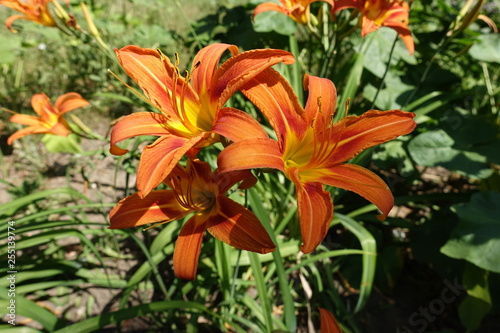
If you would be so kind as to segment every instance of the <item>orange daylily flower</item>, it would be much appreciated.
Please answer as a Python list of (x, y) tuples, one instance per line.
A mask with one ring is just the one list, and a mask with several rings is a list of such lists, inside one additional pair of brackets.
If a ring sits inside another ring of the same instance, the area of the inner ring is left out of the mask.
[(328, 310), (322, 308), (318, 308), (320, 315), (321, 324), (320, 329), (320, 333), (342, 333), (342, 331), (335, 318)]
[(309, 97), (305, 109), (301, 107), (291, 87), (281, 75), (270, 68), (240, 90), (263, 112), (276, 133), (277, 141), (269, 138), (258, 138), (239, 141), (228, 146), (218, 155), (218, 165), (221, 172), (257, 168), (272, 168), (280, 170), (295, 184), (300, 224), (303, 244), (300, 249), (305, 253), (312, 252), (325, 237), (333, 216), (333, 206), (330, 193), (324, 190), (323, 184), (350, 190), (362, 196), (377, 206), (382, 212), (381, 219), (387, 215), (393, 206), (393, 196), (385, 182), (374, 173), (360, 166), (345, 163), (365, 149), (411, 132), (416, 125), (413, 120), (414, 114), (397, 110), (385, 111), (370, 110), (359, 116), (350, 116), (332, 125), (332, 119), (336, 105), (336, 88), (331, 80), (305, 75), (304, 86), (309, 90)]
[(333, 6), (333, 0), (280, 0), (281, 5), (276, 3), (270, 2), (262, 3), (256, 7), (253, 13), (253, 17), (257, 16), (256, 15), (266, 11), (275, 11), (280, 12), (288, 16), (298, 23), (306, 25), (310, 22), (310, 7), (311, 3), (318, 1), (324, 1)]
[(180, 219), (191, 213), (195, 213), (184, 225), (181, 230), (174, 249), (173, 265), (176, 276), (185, 279), (195, 279), (203, 235), (206, 229), (216, 238), (230, 245), (240, 249), (261, 253), (267, 253), (274, 250), (275, 246), (265, 229), (255, 215), (244, 207), (224, 195), (232, 186), (243, 180), (240, 188), (247, 188), (255, 184), (256, 180), (248, 170), (231, 172), (222, 174), (217, 172), (213, 173), (207, 163), (196, 160), (188, 160), (186, 168), (177, 164), (164, 182), (172, 189), (152, 191), (142, 198), (136, 193), (120, 201), (110, 212), (111, 229), (119, 229), (133, 227), (151, 223), (156, 223), (160, 224)]
[[(268, 137), (260, 124), (248, 114), (236, 109), (223, 106), (240, 87), (264, 70), (280, 62), (293, 63), (295, 58), (289, 52), (269, 49), (248, 51), (238, 54), (237, 46), (217, 43), (203, 48), (194, 58), (191, 72), (182, 77), (176, 63), (172, 64), (169, 59), (157, 50), (140, 48), (136, 46), (128, 46), (116, 51), (119, 61), (129, 76), (139, 84), (150, 103), (162, 113), (142, 112), (131, 114), (118, 121), (111, 131), (111, 153), (119, 156), (127, 151), (115, 145), (125, 139), (141, 135), (154, 135), (159, 137), (156, 141), (145, 148), (142, 153), (137, 175), (137, 186), (141, 196), (146, 195), (166, 177), (185, 153), (192, 157), (202, 148), (218, 142), (221, 135), (233, 141), (254, 137)], [(228, 50), (234, 55), (219, 67), (220, 57)]]
[(15, 15), (8, 18), (5, 23), (8, 29), (14, 32), (17, 32), (12, 29), (12, 24), (15, 20), (19, 19), (23, 19), (32, 21), (41, 24), (45, 26), (56, 26), (56, 22), (53, 17), (48, 8), (48, 4), (53, 0), (31, 0), (27, 1), (15, 0), (0, 0), (0, 4), (17, 11), (23, 15)]
[(391, 28), (395, 30), (403, 40), (411, 55), (414, 53), (414, 41), (408, 26), (409, 18), (409, 5), (405, 2), (401, 0), (336, 0), (333, 10), (334, 13), (341, 10), (349, 8), (357, 8), (361, 13), (359, 23), (362, 28), (361, 33), (363, 37), (370, 33), (375, 31), (383, 26)]
[(83, 99), (80, 94), (73, 92), (59, 96), (53, 106), (47, 95), (43, 93), (36, 94), (32, 97), (31, 102), (32, 106), (38, 117), (24, 114), (15, 113), (10, 119), (11, 122), (29, 126), (12, 134), (6, 142), (10, 145), (15, 140), (28, 135), (47, 133), (62, 136), (68, 136), (71, 130), (66, 120), (62, 117), (65, 113), (90, 104), (87, 100)]

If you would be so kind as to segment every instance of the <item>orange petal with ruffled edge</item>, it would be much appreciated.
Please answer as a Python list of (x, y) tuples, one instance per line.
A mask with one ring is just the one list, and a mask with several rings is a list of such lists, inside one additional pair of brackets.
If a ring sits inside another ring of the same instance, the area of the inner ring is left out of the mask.
[(214, 43), (200, 50), (195, 57), (193, 61), (193, 67), (191, 70), (191, 80), (194, 91), (200, 94), (205, 93), (212, 85), (215, 73), (218, 69), (220, 60), (223, 54), (228, 50), (234, 55), (238, 54), (238, 47), (234, 45), (219, 43)]
[(332, 186), (340, 188), (357, 193), (378, 207), (383, 214), (376, 217), (380, 220), (384, 220), (394, 205), (394, 198), (388, 186), (381, 178), (371, 171), (358, 165), (350, 164), (342, 164), (327, 169), (319, 170), (314, 179), (319, 182)]
[(216, 238), (230, 245), (239, 249), (260, 253), (267, 253), (275, 250), (275, 245), (262, 225), (255, 215), (243, 206), (224, 196), (221, 195), (217, 197), (217, 211), (207, 219), (207, 230)]
[(137, 173), (137, 187), (141, 197), (146, 196), (150, 191), (161, 183), (185, 154), (198, 143), (204, 139), (204, 133), (188, 140), (184, 138), (173, 136), (164, 136), (158, 139), (153, 143), (145, 147), (142, 153)]
[(158, 190), (150, 192), (146, 197), (142, 198), (136, 193), (121, 200), (117, 204), (109, 213), (110, 219), (110, 229), (120, 229), (134, 227), (152, 223), (167, 222), (179, 219), (191, 212), (181, 206), (178, 202), (172, 190)]
[(256, 15), (257, 15), (263, 12), (268, 11), (275, 11), (288, 15), (288, 10), (287, 10), (281, 5), (274, 3), (270, 2), (266, 2), (266, 3), (259, 4), (254, 10), (252, 17), (253, 20)]
[(169, 91), (173, 91), (173, 81), (169, 74), (173, 69), (167, 69), (165, 63), (160, 55), (156, 50), (137, 47), (137, 46), (130, 45), (120, 49), (115, 49), (115, 52), (121, 65), (127, 74), (140, 86), (152, 105), (156, 107), (172, 117), (177, 118), (172, 106)]
[(215, 123), (212, 129), (212, 132), (219, 134), (234, 142), (235, 142), (247, 139), (258, 138), (268, 138), (268, 136), (262, 125), (250, 115), (242, 111), (232, 108), (227, 107), (220, 110)]
[(323, 185), (319, 182), (301, 183), (296, 170), (289, 173), (296, 188), (296, 192), (298, 212), (299, 217), (302, 241), (301, 250), (304, 253), (309, 253), (315, 250), (318, 245), (322, 242), (326, 235), (333, 217), (333, 206), (330, 193), (324, 190)]
[(39, 93), (41, 94), (36, 94), (32, 96), (31, 100), (31, 104), (33, 109), (36, 113), (36, 114), (41, 117), (46, 113), (46, 109), (48, 106), (48, 108), (53, 110), (53, 106), (51, 104), (49, 97), (44, 93)]
[(272, 49), (262, 49), (247, 51), (236, 55), (227, 60), (216, 72), (212, 81), (210, 92), (212, 101), (218, 101), (217, 109), (220, 109), (235, 92), (242, 86), (265, 70), (281, 62), (287, 64), (291, 64), (295, 62), (295, 58), (290, 52)]
[(273, 168), (284, 172), (284, 163), (282, 159), (282, 154), (276, 141), (271, 139), (259, 138), (261, 139), (252, 139), (235, 142), (227, 147), (219, 154), (217, 162), (220, 171), (224, 172), (247, 169), (260, 168)]
[(305, 109), (305, 112), (309, 120), (316, 119), (315, 126), (321, 128), (329, 125), (331, 121), (331, 118), (335, 113), (337, 97), (336, 89), (334, 83), (330, 80), (317, 77), (306, 74), (304, 77), (304, 87), (306, 87), (309, 94)]
[(116, 144), (121, 141), (132, 137), (144, 135), (152, 135), (159, 136), (170, 135), (169, 131), (165, 128), (165, 123), (167, 122), (167, 118), (163, 114), (151, 112), (140, 112), (131, 114), (120, 119), (112, 128), (110, 136), (110, 152), (114, 155), (122, 155), (128, 152), (128, 150), (120, 148)]
[(342, 331), (339, 326), (334, 316), (327, 310), (322, 308), (318, 308), (318, 309), (320, 313), (320, 319), (321, 323), (320, 328), (320, 333), (342, 333)]
[[(261, 111), (268, 120), (275, 131), (279, 140), (285, 140), (289, 133), (294, 133), (294, 135), (300, 135), (306, 131), (308, 125), (302, 117), (303, 110), (299, 103), (298, 99), (289, 83), (279, 73), (272, 69), (267, 69), (246, 84), (241, 89), (242, 93), (254, 103)], [(286, 146), (285, 141), (281, 145)]]
[(333, 11), (335, 13), (338, 11), (350, 8), (355, 8), (361, 11), (364, 9), (364, 2), (366, 1), (360, 0), (336, 0), (334, 4)]
[(73, 92), (67, 93), (58, 97), (55, 103), (55, 107), (58, 111), (58, 114), (61, 115), (65, 113), (84, 106), (89, 105), (89, 102), (83, 98), (80, 94)]
[(397, 137), (412, 132), (416, 125), (414, 120), (415, 114), (398, 110), (382, 111), (371, 110), (364, 113), (360, 116), (350, 116), (341, 120), (333, 125), (332, 136), (332, 142), (338, 142), (337, 146), (327, 164), (331, 165), (341, 163), (347, 161), (355, 156), (365, 149), (392, 140)]
[(173, 260), (174, 272), (177, 277), (182, 279), (195, 280), (203, 236), (206, 229), (206, 214), (196, 214), (185, 223), (180, 232), (175, 244)]

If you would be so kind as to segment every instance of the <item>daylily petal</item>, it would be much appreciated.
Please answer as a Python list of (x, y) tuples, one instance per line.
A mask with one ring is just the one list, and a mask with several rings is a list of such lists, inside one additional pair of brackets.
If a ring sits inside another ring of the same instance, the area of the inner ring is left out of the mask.
[(272, 168), (280, 170), (284, 172), (284, 164), (282, 158), (282, 154), (276, 141), (271, 139), (259, 138), (261, 139), (252, 139), (235, 142), (227, 147), (219, 154), (217, 162), (220, 171), (223, 172), (255, 168)]
[(58, 114), (61, 115), (67, 112), (84, 106), (89, 105), (89, 102), (83, 98), (80, 94), (73, 92), (67, 93), (58, 97), (55, 103), (55, 108), (59, 110)]
[(53, 125), (49, 130), (49, 132), (55, 135), (61, 136), (65, 137), (69, 135), (71, 132), (67, 123), (64, 119), (61, 118), (58, 122)]
[(214, 173), (213, 178), (213, 182), (219, 186), (219, 193), (226, 193), (232, 186), (241, 181), (243, 181), (238, 188), (242, 189), (246, 189), (250, 188), (257, 183), (257, 178), (255, 178), (250, 170), (234, 170), (236, 171), (224, 172), (218, 172)]
[(44, 93), (39, 93), (41, 94), (36, 94), (32, 96), (31, 103), (32, 107), (37, 114), (37, 115), (41, 116), (46, 112), (45, 110), (48, 106), (52, 106), (50, 100), (46, 94)]
[(288, 15), (288, 11), (282, 6), (278, 4), (270, 2), (266, 2), (266, 3), (259, 4), (254, 10), (252, 17), (253, 20), (256, 15), (257, 15), (263, 12), (268, 11), (275, 11), (280, 12), (286, 15)]
[(196, 214), (184, 224), (176, 241), (173, 259), (174, 271), (176, 276), (183, 279), (194, 280), (196, 276), (196, 274), (203, 236), (206, 229), (206, 214)]
[(327, 310), (322, 308), (318, 308), (318, 309), (320, 313), (320, 320), (321, 324), (320, 329), (320, 333), (342, 333), (342, 331), (339, 326), (334, 316)]
[(333, 206), (330, 193), (324, 190), (323, 185), (319, 182), (301, 183), (298, 177), (297, 172), (292, 172), (291, 176), (296, 188), (297, 203), (302, 239), (301, 251), (304, 253), (310, 253), (323, 241), (328, 231), (333, 215)]
[(260, 123), (247, 113), (233, 108), (226, 107), (220, 110), (217, 116), (217, 119), (212, 129), (212, 131), (225, 137), (234, 142), (240, 141), (245, 139), (260, 138), (268, 138), (267, 132), (264, 129)]
[(152, 223), (163, 222), (167, 222), (179, 219), (191, 212), (182, 207), (178, 202), (172, 190), (159, 190), (151, 192), (142, 199), (137, 193), (120, 200), (117, 204), (110, 212), (110, 229), (120, 229), (134, 227)]
[(275, 250), (275, 246), (265, 229), (255, 215), (243, 206), (224, 196), (221, 195), (217, 197), (217, 203), (218, 209), (215, 214), (211, 215), (207, 220), (208, 231), (216, 238), (226, 243), (239, 249), (261, 253), (267, 253)]
[(120, 148), (116, 144), (121, 141), (133, 137), (143, 135), (155, 135), (159, 136), (170, 135), (169, 131), (165, 127), (165, 123), (167, 122), (167, 118), (162, 113), (146, 112), (140, 112), (131, 114), (120, 119), (112, 128), (110, 137), (110, 152), (114, 155), (122, 155), (128, 152), (128, 150)]
[(252, 79), (260, 73), (278, 63), (282, 62), (286, 64), (291, 64), (295, 62), (295, 57), (289, 52), (280, 50), (263, 49), (259, 50), (253, 50), (241, 53), (234, 56), (229, 59), (218, 69), (213, 78), (210, 92), (212, 101), (218, 100), (217, 109), (221, 108), (234, 93), (243, 85)]
[(361, 11), (364, 7), (364, 1), (362, 0), (336, 0), (333, 9), (334, 13), (341, 10), (349, 8), (355, 8)]
[(189, 139), (173, 136), (164, 136), (158, 139), (153, 143), (145, 147), (142, 153), (137, 173), (137, 186), (140, 196), (145, 196), (154, 188), (160, 184), (185, 154), (198, 143), (205, 138), (203, 134)]
[[(292, 133), (299, 135), (305, 131), (308, 126), (298, 112), (303, 113), (303, 110), (299, 103), (298, 99), (289, 83), (278, 73), (272, 69), (267, 69), (260, 74), (241, 88), (242, 93), (253, 102), (262, 112), (268, 120), (275, 131), (279, 140), (286, 140), (287, 134)], [(284, 141), (281, 145), (285, 145)]]
[(331, 122), (331, 117), (335, 114), (337, 95), (335, 86), (331, 80), (321, 78), (314, 76), (309, 76), (307, 73), (304, 77), (304, 87), (306, 87), (309, 93), (305, 109), (308, 119), (319, 118), (320, 116), (324, 123), (316, 125), (323, 127), (327, 125)]
[(399, 136), (410, 133), (417, 126), (413, 120), (415, 114), (398, 110), (382, 111), (371, 110), (364, 113), (360, 116), (350, 116), (340, 121), (333, 125), (332, 136), (332, 142), (339, 142), (328, 163), (329, 165), (341, 163), (351, 159), (365, 149), (391, 140)]
[(217, 70), (221, 56), (228, 50), (234, 55), (238, 54), (238, 47), (234, 45), (219, 43), (215, 43), (200, 50), (193, 60), (193, 66), (191, 74), (193, 89), (199, 94), (202, 92), (206, 92), (212, 85), (214, 75)]
[(6, 27), (12, 32), (18, 32), (15, 30), (13, 30), (12, 26), (13, 22), (19, 19), (30, 20), (27, 16), (21, 15), (15, 15), (8, 17), (5, 22)]
[(47, 133), (50, 131), (46, 128), (35, 126), (32, 126), (25, 128), (15, 132), (7, 139), (7, 143), (11, 146), (12, 142), (18, 139), (28, 135), (35, 134)]
[(28, 125), (41, 126), (42, 123), (39, 118), (34, 116), (23, 114), (16, 114), (12, 116), (11, 116), (9, 120), (11, 122), (12, 122), (24, 125)]
[(169, 90), (172, 90), (173, 82), (158, 51), (151, 49), (140, 48), (136, 46), (130, 45), (119, 50), (115, 48), (115, 52), (121, 65), (129, 76), (141, 87), (144, 93), (152, 104), (160, 110), (173, 117), (176, 117), (175, 113), (172, 108), (170, 100)]
[(414, 42), (410, 29), (406, 27), (396, 25), (392, 25), (386, 24), (385, 26), (389, 27), (397, 31), (397, 32), (402, 39), (410, 54), (412, 55), (414, 52)]
[(376, 217), (382, 221), (388, 215), (394, 204), (393, 196), (388, 186), (379, 176), (365, 168), (357, 165), (349, 164), (342, 164), (324, 170), (320, 173), (316, 174), (315, 179), (319, 182), (332, 186), (340, 188), (357, 193), (378, 207), (383, 214)]

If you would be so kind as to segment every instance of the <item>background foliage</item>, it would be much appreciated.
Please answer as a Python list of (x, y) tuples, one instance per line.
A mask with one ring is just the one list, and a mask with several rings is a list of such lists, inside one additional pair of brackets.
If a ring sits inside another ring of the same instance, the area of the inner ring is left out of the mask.
[[(333, 189), (336, 214), (326, 240), (310, 255), (297, 254), (300, 240), (293, 189), (282, 175), (263, 173), (257, 186), (246, 194), (236, 190), (232, 198), (248, 205), (276, 236), (279, 254), (254, 255), (206, 238), (196, 281), (176, 280), (171, 269), (172, 246), (182, 222), (175, 222), (148, 230), (107, 230), (109, 209), (132, 190), (140, 149), (150, 138), (137, 138), (130, 153), (120, 158), (110, 156), (108, 142), (84, 139), (78, 154), (49, 154), (39, 137), (26, 137), (9, 148), (5, 139), (17, 129), (6, 112), (0, 113), (0, 145), (2, 149), (0, 172), (0, 254), (6, 263), (8, 221), (16, 221), (18, 323), (26, 332), (155, 331), (288, 331), (294, 321), (298, 332), (311, 331), (319, 326), (318, 306), (333, 312), (346, 332), (500, 332), (498, 317), (500, 310), (500, 167), (499, 106), (500, 36), (480, 18), (465, 26), (460, 19), (463, 2), (448, 0), (413, 1), (409, 22), (416, 41), (416, 53), (411, 57), (393, 30), (383, 29), (362, 38), (357, 30), (347, 38), (329, 40), (335, 52), (284, 15), (272, 12), (259, 14), (252, 24), (251, 13), (259, 1), (193, 1), (99, 1), (86, 2), (104, 41), (113, 49), (132, 44), (161, 50), (170, 58), (177, 51), (185, 67), (200, 48), (214, 42), (234, 43), (244, 50), (269, 47), (292, 50), (298, 57), (297, 68), (279, 68), (299, 90), (303, 71), (329, 78), (337, 85), (340, 106), (350, 97), (350, 114), (360, 114), (370, 109), (400, 109), (416, 113), (417, 129), (411, 134), (358, 155), (353, 163), (369, 167), (384, 178), (395, 195), (396, 206), (385, 223), (375, 220), (375, 208), (354, 194)], [(52, 97), (74, 90), (90, 101), (92, 106), (75, 112), (85, 125), (105, 138), (115, 118), (148, 108), (106, 70), (127, 78), (110, 53), (101, 50), (90, 34), (77, 38), (23, 20), (15, 34), (0, 28), (0, 106), (23, 113), (31, 113), (30, 97), (41, 91)], [(500, 23), (500, 4), (487, 0), (480, 13)], [(6, 309), (8, 281), (0, 279), (0, 309)], [(256, 114), (251, 104), (238, 94), (230, 103)], [(70, 5), (79, 25), (87, 29), (78, 1)], [(332, 26), (353, 25), (346, 12)], [(0, 6), (0, 22), (13, 13)], [(329, 7), (318, 3), (313, 6), (315, 14)], [(207, 149), (205, 160), (215, 155)], [(2, 329), (16, 330), (5, 323)], [(2, 277), (8, 269), (2, 263)]]

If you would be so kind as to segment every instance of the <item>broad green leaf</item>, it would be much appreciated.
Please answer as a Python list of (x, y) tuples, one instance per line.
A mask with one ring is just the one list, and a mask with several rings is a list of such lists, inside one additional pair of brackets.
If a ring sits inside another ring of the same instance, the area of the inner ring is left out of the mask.
[(492, 62), (500, 63), (500, 34), (495, 33), (488, 34), (482, 35), (477, 38), (478, 41), (470, 47), (469, 53), (472, 57), (479, 61)]
[(481, 192), (472, 196), (469, 203), (454, 205), (453, 208), (459, 217), (460, 221), (456, 228), (452, 232), (449, 241), (441, 248), (441, 252), (453, 258), (460, 259), (464, 259), (484, 269), (500, 273), (500, 262), (498, 259), (498, 253), (500, 253), (500, 193), (494, 192)]
[(487, 157), (476, 152), (456, 148), (455, 140), (448, 133), (440, 129), (419, 134), (409, 142), (408, 149), (411, 156), (417, 164), (429, 167), (442, 166), (452, 171), (456, 171), (469, 177), (484, 179), (490, 176), (492, 171), (489, 167)]
[(42, 139), (46, 147), (49, 152), (56, 153), (60, 152), (77, 154), (83, 152), (78, 142), (79, 141), (79, 137), (72, 133), (65, 137), (56, 135), (48, 134), (44, 135)]
[(255, 16), (254, 21), (253, 27), (256, 32), (269, 32), (273, 31), (282, 35), (290, 35), (294, 34), (297, 29), (296, 23), (290, 18), (288, 16), (276, 11), (266, 11), (268, 12), (263, 12)]
[(2, 45), (2, 47), (0, 47), (0, 64), (5, 63), (11, 63), (16, 59), (16, 55), (14, 51), (15, 49), (20, 47), (20, 39), (16, 38), (14, 38), (11, 36), (0, 36), (0, 45)]
[[(391, 48), (397, 35), (396, 31), (388, 28), (383, 28), (371, 33), (366, 37), (368, 45), (365, 51), (364, 64), (365, 68), (376, 76), (382, 78), (386, 69), (389, 58)], [(414, 55), (410, 55), (400, 38), (397, 38), (396, 46), (391, 59), (391, 65), (396, 64), (400, 59), (410, 64), (416, 64), (417, 62)]]
[(468, 330), (474, 330), (479, 327), (484, 316), (489, 313), (492, 307), (492, 302), (490, 294), (488, 280), (489, 272), (469, 263), (465, 267), (463, 281), (468, 295), (465, 298), (461, 303), (458, 310), (461, 321)]

